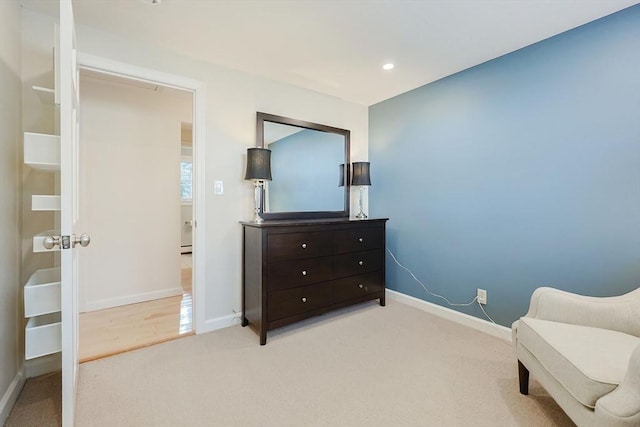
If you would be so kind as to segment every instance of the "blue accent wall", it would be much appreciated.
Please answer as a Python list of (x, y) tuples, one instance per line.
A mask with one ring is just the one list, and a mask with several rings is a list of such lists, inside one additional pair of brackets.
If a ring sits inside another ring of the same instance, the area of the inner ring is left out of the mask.
[[(487, 312), (497, 323), (507, 326), (526, 313), (532, 291), (539, 286), (551, 286), (573, 292), (601, 296), (621, 294), (640, 286), (640, 6), (635, 6), (612, 15), (369, 107), (369, 157), (375, 182), (370, 188), (370, 217), (388, 217), (387, 247), (432, 290), (456, 302), (469, 302), (476, 296), (476, 287), (488, 290)], [(391, 289), (447, 307), (446, 303), (429, 295), (387, 256), (387, 285)], [(451, 308), (484, 319), (477, 305)]]

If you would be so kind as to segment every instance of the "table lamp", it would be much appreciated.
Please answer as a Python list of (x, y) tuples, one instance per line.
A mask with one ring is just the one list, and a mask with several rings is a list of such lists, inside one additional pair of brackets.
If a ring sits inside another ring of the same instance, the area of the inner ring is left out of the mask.
[(254, 223), (262, 223), (264, 220), (260, 217), (262, 206), (261, 200), (263, 192), (264, 180), (272, 180), (270, 163), (271, 153), (270, 149), (260, 148), (249, 148), (247, 151), (247, 160), (245, 180), (254, 180), (255, 190), (254, 198), (255, 204)]
[(363, 206), (363, 198), (364, 186), (371, 186), (370, 175), (370, 162), (354, 162), (353, 165), (351, 185), (360, 187), (359, 198), (359, 211), (355, 218), (362, 219), (366, 219), (367, 215), (364, 213)]

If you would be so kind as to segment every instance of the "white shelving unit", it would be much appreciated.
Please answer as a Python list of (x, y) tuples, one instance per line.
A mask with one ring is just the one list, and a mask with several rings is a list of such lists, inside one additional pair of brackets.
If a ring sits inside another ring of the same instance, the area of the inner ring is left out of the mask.
[[(61, 351), (61, 272), (59, 267), (40, 269), (34, 272), (24, 285), (24, 310), (25, 316), (28, 320), (25, 330), (25, 359), (28, 360), (56, 353)], [(40, 133), (24, 132), (24, 164), (34, 169), (43, 171), (56, 172), (60, 171), (60, 136)], [(55, 212), (60, 211), (60, 195), (31, 195), (32, 211), (44, 211)], [(32, 88), (42, 103), (48, 105), (59, 106), (59, 97), (58, 90), (34, 85)], [(33, 253), (60, 251), (59, 246), (47, 250), (42, 243), (46, 236), (59, 236), (61, 232), (54, 230), (45, 230), (33, 236)], [(55, 86), (59, 89), (58, 78), (58, 58), (56, 53), (60, 49), (54, 49), (54, 74)]]
[(24, 132), (24, 164), (29, 166), (35, 169), (49, 171), (60, 171), (60, 136), (27, 132)]
[(55, 89), (46, 88), (34, 85), (32, 88), (35, 92), (39, 98), (42, 103), (48, 105), (55, 105)]
[(59, 268), (39, 269), (31, 275), (24, 288), (24, 295), (25, 317), (29, 318), (25, 332), (25, 359), (28, 360), (61, 351), (61, 285)]
[(61, 201), (60, 196), (42, 195), (32, 195), (32, 211), (60, 211), (60, 205)]
[(59, 352), (61, 351), (61, 311), (53, 313), (29, 318), (25, 332), (25, 359), (27, 360)]
[(61, 293), (60, 268), (40, 269), (33, 273), (25, 285), (24, 290), (25, 317), (29, 318), (60, 311), (61, 307)]

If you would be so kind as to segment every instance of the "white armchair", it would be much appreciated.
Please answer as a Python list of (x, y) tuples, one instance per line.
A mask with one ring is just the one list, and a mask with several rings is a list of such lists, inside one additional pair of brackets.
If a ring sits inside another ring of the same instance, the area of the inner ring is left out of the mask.
[(513, 324), (512, 328), (514, 349), (518, 360), (520, 391), (524, 395), (528, 394), (528, 381), (530, 372), (578, 426), (640, 426), (640, 288), (621, 296), (603, 298), (582, 296), (550, 288), (538, 288), (533, 292), (528, 313)]

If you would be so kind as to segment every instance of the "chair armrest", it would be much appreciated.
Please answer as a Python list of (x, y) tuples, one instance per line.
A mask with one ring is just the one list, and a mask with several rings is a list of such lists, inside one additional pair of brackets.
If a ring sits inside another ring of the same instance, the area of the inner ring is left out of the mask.
[(580, 325), (614, 330), (640, 337), (640, 288), (620, 296), (608, 297), (594, 297), (584, 296), (547, 287), (542, 287), (535, 290), (532, 295), (529, 310), (525, 317), (529, 317)]
[(595, 421), (593, 425), (622, 426), (636, 426), (640, 425), (640, 344), (634, 351), (631, 356), (628, 369), (625, 377), (618, 387), (612, 392), (602, 397), (596, 402), (595, 411)]

